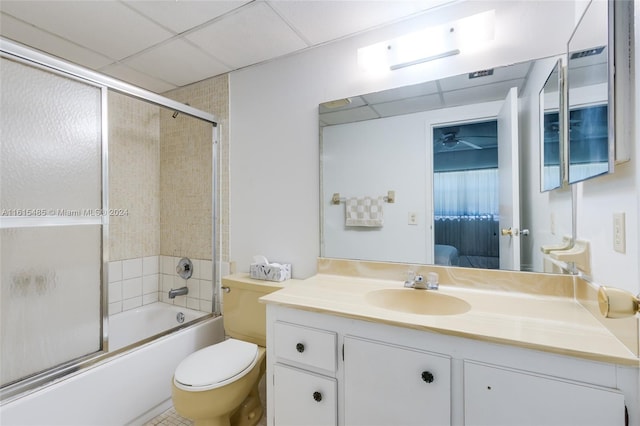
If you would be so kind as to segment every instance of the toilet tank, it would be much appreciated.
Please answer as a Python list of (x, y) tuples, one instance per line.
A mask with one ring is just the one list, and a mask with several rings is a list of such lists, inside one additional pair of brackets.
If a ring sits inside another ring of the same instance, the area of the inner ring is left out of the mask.
[(222, 287), (228, 287), (229, 291), (222, 290), (222, 305), (223, 321), (226, 335), (237, 339), (254, 343), (264, 347), (266, 343), (266, 305), (258, 301), (260, 297), (283, 288), (282, 284), (277, 282), (257, 280), (249, 278), (248, 274), (236, 274), (222, 278)]

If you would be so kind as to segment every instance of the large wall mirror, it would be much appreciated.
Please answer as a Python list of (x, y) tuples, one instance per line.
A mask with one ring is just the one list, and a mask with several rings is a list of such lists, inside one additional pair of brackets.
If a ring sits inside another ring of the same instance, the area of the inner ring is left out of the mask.
[(570, 184), (612, 172), (615, 158), (614, 124), (614, 113), (613, 88), (611, 75), (612, 51), (609, 36), (610, 20), (612, 16), (613, 2), (599, 1), (592, 1), (587, 7), (568, 43), (568, 59), (567, 74), (569, 115), (568, 120), (569, 156), (568, 179)]
[[(536, 214), (519, 211), (530, 207), (519, 201), (519, 189), (540, 191), (538, 177), (520, 177), (519, 163), (532, 160), (527, 153), (518, 151), (519, 145), (538, 144), (539, 93), (545, 81), (559, 58), (555, 57), (534, 60), (394, 89), (326, 102), (319, 106), (321, 162), (321, 257), (520, 270), (533, 262), (520, 258), (521, 239), (529, 238), (518, 222), (519, 218)], [(520, 116), (531, 114), (536, 121), (525, 126), (518, 123)], [(361, 212), (366, 221), (347, 222), (347, 216)], [(558, 240), (571, 231), (567, 230), (556, 232)], [(540, 255), (540, 249), (527, 251), (529, 256)], [(557, 214), (565, 214), (568, 208), (564, 205)]]

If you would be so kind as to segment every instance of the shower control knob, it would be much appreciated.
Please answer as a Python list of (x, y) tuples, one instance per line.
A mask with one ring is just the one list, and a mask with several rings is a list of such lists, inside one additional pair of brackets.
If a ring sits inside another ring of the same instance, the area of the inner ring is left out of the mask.
[(320, 402), (322, 399), (322, 394), (319, 392), (317, 391), (313, 393), (313, 398), (316, 402)]
[(427, 383), (431, 383), (434, 381), (434, 377), (432, 373), (428, 371), (423, 371), (421, 375), (422, 380), (426, 382)]
[(304, 344), (300, 343), (297, 343), (296, 345), (296, 349), (299, 353), (303, 353), (305, 349), (305, 348)]

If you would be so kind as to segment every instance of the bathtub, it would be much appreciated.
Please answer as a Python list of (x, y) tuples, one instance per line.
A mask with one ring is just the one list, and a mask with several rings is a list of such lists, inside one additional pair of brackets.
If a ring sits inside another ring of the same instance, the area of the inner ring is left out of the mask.
[[(181, 311), (185, 317), (183, 324), (207, 314), (162, 303), (155, 303), (134, 310), (112, 315), (109, 320), (110, 350), (121, 352), (75, 374), (1, 406), (0, 411), (0, 423), (7, 426), (14, 425), (76, 425), (80, 426), (99, 425), (111, 426), (122, 425), (141, 425), (170, 407), (171, 389), (171, 379), (177, 364), (189, 354), (203, 347), (222, 341), (224, 337), (222, 317), (211, 317), (156, 339), (150, 337), (179, 325), (175, 318)], [(149, 340), (139, 347), (127, 348), (132, 343)]]

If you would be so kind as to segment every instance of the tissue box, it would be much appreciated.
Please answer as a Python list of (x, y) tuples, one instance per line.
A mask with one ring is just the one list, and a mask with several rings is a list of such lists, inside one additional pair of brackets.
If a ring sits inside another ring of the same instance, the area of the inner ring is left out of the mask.
[(266, 280), (271, 281), (283, 281), (291, 278), (291, 264), (280, 264), (276, 265), (270, 264), (262, 264), (252, 263), (250, 266), (250, 277), (256, 279)]

